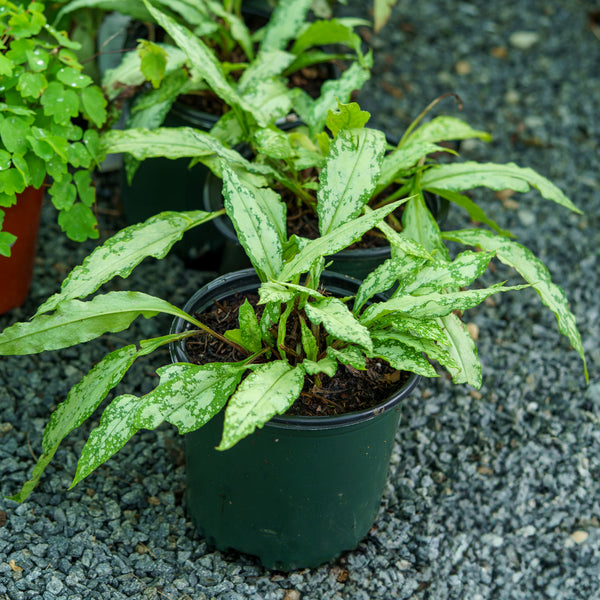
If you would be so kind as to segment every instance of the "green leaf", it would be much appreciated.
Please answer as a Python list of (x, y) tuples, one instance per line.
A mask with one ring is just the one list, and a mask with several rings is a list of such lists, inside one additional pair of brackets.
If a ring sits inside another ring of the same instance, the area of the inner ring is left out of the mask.
[(552, 282), (550, 273), (544, 264), (527, 248), (515, 242), (482, 230), (471, 229), (448, 232), (444, 232), (444, 238), (449, 240), (495, 252), (498, 259), (503, 263), (516, 269), (519, 274), (534, 288), (539, 295), (543, 304), (547, 306), (555, 315), (557, 319), (559, 331), (568, 338), (572, 346), (578, 353), (582, 359), (587, 381), (588, 377), (587, 366), (580, 334), (577, 329), (575, 315), (570, 311), (568, 300), (563, 290)]
[(303, 53), (311, 47), (321, 47), (328, 44), (343, 44), (353, 49), (357, 52), (360, 52), (362, 41), (359, 35), (354, 32), (351, 27), (340, 21), (335, 19), (320, 20), (309, 24), (297, 37), (290, 51), (292, 53), (297, 55)]
[(437, 377), (437, 373), (433, 367), (423, 355), (422, 353), (409, 346), (398, 341), (387, 339), (389, 340), (373, 340), (373, 349), (369, 356), (375, 358), (381, 358), (387, 361), (393, 369), (408, 371), (427, 377)]
[(0, 256), (11, 257), (11, 248), (17, 238), (15, 235), (9, 233), (4, 231), (0, 231)]
[(100, 127), (106, 122), (107, 114), (106, 108), (107, 102), (100, 89), (95, 86), (91, 86), (81, 90), (81, 95), (82, 113), (98, 127)]
[(71, 177), (66, 177), (60, 181), (54, 181), (52, 185), (49, 189), (49, 193), (56, 209), (60, 211), (70, 209), (75, 203), (77, 196), (77, 191), (75, 186), (71, 182)]
[(75, 11), (82, 9), (87, 10), (97, 8), (107, 11), (117, 11), (122, 14), (131, 16), (142, 22), (151, 22), (152, 20), (150, 15), (139, 0), (72, 0), (61, 7), (56, 17), (54, 23), (58, 23), (67, 15)]
[(241, 76), (238, 83), (238, 89), (241, 93), (245, 93), (251, 88), (255, 87), (257, 82), (267, 80), (279, 75), (290, 65), (294, 58), (293, 54), (280, 50), (274, 50), (272, 51), (261, 51), (244, 72)]
[(379, 32), (387, 22), (391, 14), (391, 8), (395, 5), (397, 0), (375, 0), (373, 5), (374, 9), (374, 29), (375, 33)]
[(162, 259), (186, 231), (211, 220), (216, 214), (202, 211), (190, 211), (188, 212), (166, 212), (153, 216), (143, 223), (129, 226), (119, 231), (88, 255), (80, 266), (76, 266), (64, 280), (60, 292), (52, 296), (38, 308), (37, 315), (55, 309), (59, 303), (76, 298), (83, 298), (94, 292), (103, 284), (118, 276), (126, 278), (139, 263), (147, 257)]
[(0, 121), (0, 134), (3, 146), (11, 153), (25, 154), (28, 148), (27, 140), (26, 138), (29, 133), (31, 125), (34, 120), (29, 117), (8, 116)]
[(79, 70), (71, 67), (63, 67), (57, 71), (56, 76), (58, 80), (70, 88), (84, 88), (92, 84), (93, 80)]
[(139, 315), (149, 318), (161, 312), (189, 320), (189, 315), (167, 302), (140, 292), (109, 292), (98, 296), (88, 302), (82, 302), (78, 300), (68, 300), (60, 303), (54, 313), (35, 316), (32, 320), (12, 325), (0, 333), (0, 355), (15, 355), (34, 354), (49, 350), (54, 350), (89, 341), (109, 332), (117, 332), (127, 328)]
[(443, 151), (449, 153), (448, 149), (430, 142), (416, 142), (406, 144), (385, 155), (382, 163), (380, 175), (373, 195), (376, 196), (393, 183), (397, 179), (403, 176), (407, 176), (407, 170), (412, 168), (424, 157), (430, 153)]
[(33, 470), (32, 476), (24, 485), (19, 493), (11, 499), (22, 502), (26, 499), (37, 484), (46, 467), (55, 454), (62, 440), (73, 430), (80, 426), (85, 420), (89, 418), (107, 395), (121, 380), (126, 372), (138, 356), (139, 352), (133, 344), (112, 352), (106, 356), (89, 371), (80, 381), (72, 387), (66, 398), (53, 413), (44, 432), (43, 441), (43, 452)]
[(279, 233), (276, 226), (262, 209), (256, 197), (260, 194), (248, 184), (242, 184), (238, 176), (227, 164), (223, 162), (223, 192), (226, 211), (234, 226), (239, 241), (263, 281), (267, 278), (275, 279), (281, 270), (283, 263), (283, 249)]
[(167, 54), (165, 50), (156, 44), (148, 40), (140, 39), (137, 51), (141, 61), (141, 70), (147, 80), (151, 82), (154, 89), (158, 88), (165, 76), (167, 61)]
[(359, 323), (349, 309), (340, 299), (328, 297), (314, 302), (308, 302), (305, 307), (306, 314), (312, 323), (317, 324), (322, 324), (326, 331), (331, 335), (340, 340), (350, 343), (356, 344), (369, 350), (372, 350), (372, 344), (368, 329)]
[(306, 356), (309, 361), (316, 361), (318, 356), (318, 346), (317, 341), (312, 331), (307, 325), (303, 319), (300, 321), (301, 325), (301, 336), (303, 349)]
[(453, 262), (432, 262), (426, 265), (422, 265), (416, 272), (414, 277), (407, 280), (401, 280), (400, 285), (395, 295), (407, 294), (420, 295), (446, 288), (456, 290), (469, 285), (485, 272), (494, 254), (493, 252), (477, 252), (465, 251), (457, 256)]
[(327, 355), (337, 359), (342, 364), (350, 366), (355, 369), (360, 370), (366, 370), (366, 361), (362, 350), (355, 346), (350, 346), (343, 348), (335, 348), (331, 346), (327, 348)]
[(141, 398), (141, 406), (135, 417), (134, 424), (136, 428), (155, 429), (165, 420), (176, 426), (181, 434), (189, 433), (201, 427), (223, 408), (239, 383), (245, 368), (235, 364), (226, 364), (214, 363), (203, 365), (195, 365), (179, 363), (157, 369), (161, 381), (156, 388)]
[(294, 38), (304, 23), (313, 0), (280, 0), (277, 4), (264, 30), (264, 36), (260, 46), (260, 51), (284, 50), (290, 40)]
[(285, 361), (275, 361), (259, 365), (242, 381), (237, 390), (230, 399), (225, 412), (225, 421), (222, 440), (217, 449), (225, 450), (234, 446), (237, 442), (265, 424), (270, 419), (277, 414), (283, 414), (294, 402), (300, 394), (304, 383), (305, 372), (301, 365), (293, 367)]
[(446, 247), (443, 243), (439, 226), (426, 204), (423, 195), (419, 192), (408, 200), (402, 216), (403, 235), (417, 242), (429, 252), (433, 254), (438, 254), (442, 260), (448, 260), (448, 252)]
[(446, 368), (451, 375), (454, 383), (459, 384), (466, 383), (476, 388), (480, 388), (482, 383), (482, 368), (478, 356), (477, 348), (473, 339), (462, 322), (457, 315), (451, 313), (438, 319), (445, 332), (445, 337), (450, 344), (450, 354), (456, 365), (446, 364)]
[(502, 164), (469, 162), (443, 165), (436, 165), (424, 172), (420, 183), (424, 189), (434, 189), (454, 191), (459, 192), (481, 186), (496, 190), (510, 189), (520, 192), (527, 192), (532, 187), (538, 190), (544, 198), (551, 200), (579, 214), (583, 214), (565, 195), (560, 189), (547, 179), (530, 168), (522, 168), (513, 163)]
[(363, 207), (369, 200), (379, 174), (379, 165), (385, 149), (385, 135), (377, 130), (361, 129), (340, 131), (331, 145), (320, 179), (321, 183), (317, 193), (317, 210), (321, 235), (327, 234), (360, 215)]
[(27, 51), (26, 50), (27, 62), (29, 67), (32, 71), (37, 72), (45, 72), (48, 68), (51, 58), (50, 54), (47, 51), (40, 47), (36, 47), (32, 49)]
[(341, 129), (361, 129), (368, 121), (371, 115), (367, 111), (363, 111), (357, 103), (353, 102), (348, 104), (344, 104), (338, 103), (338, 111), (330, 110), (327, 117), (326, 125), (335, 138)]
[(278, 278), (281, 281), (290, 281), (294, 276), (308, 271), (315, 262), (325, 256), (332, 254), (346, 248), (356, 241), (386, 216), (400, 205), (403, 201), (398, 201), (371, 212), (359, 218), (344, 224), (331, 232), (319, 238), (307, 242), (297, 255), (285, 264)]
[(157, 22), (165, 29), (175, 42), (187, 55), (191, 63), (201, 74), (213, 91), (230, 106), (239, 106), (248, 112), (252, 112), (251, 108), (230, 84), (223, 73), (221, 66), (214, 54), (201, 40), (169, 16), (155, 8), (148, 2), (144, 0), (144, 4)]
[(488, 297), (496, 293), (519, 290), (529, 286), (525, 285), (517, 286), (504, 286), (499, 283), (488, 288), (444, 293), (434, 292), (416, 296), (407, 295), (395, 297), (390, 300), (369, 306), (361, 316), (360, 321), (363, 325), (370, 327), (380, 318), (393, 313), (397, 313), (415, 318), (427, 318), (442, 317), (456, 310), (466, 310), (481, 303)]
[(338, 361), (332, 357), (327, 356), (317, 362), (307, 359), (302, 362), (302, 365), (308, 375), (315, 375), (324, 374), (330, 377), (334, 377), (337, 371)]
[(75, 203), (71, 208), (61, 211), (58, 217), (58, 223), (69, 239), (79, 242), (82, 242), (88, 239), (98, 239), (99, 235), (96, 217), (90, 208), (82, 203)]
[(254, 309), (246, 298), (244, 302), (240, 307), (238, 317), (240, 327), (241, 335), (243, 342), (243, 347), (253, 353), (260, 351), (262, 346), (260, 326)]
[(479, 130), (473, 128), (465, 122), (455, 117), (443, 115), (435, 118), (417, 128), (407, 139), (407, 144), (422, 143), (434, 143), (446, 141), (467, 139), (472, 138), (477, 138), (487, 142), (491, 141), (492, 137), (489, 133)]
[(0, 54), (0, 76), (5, 77), (11, 77), (13, 73), (13, 61), (9, 60), (4, 54)]
[(65, 88), (62, 84), (57, 81), (51, 81), (42, 94), (40, 102), (44, 109), (44, 115), (52, 117), (57, 123), (65, 125), (70, 123), (71, 119), (78, 116), (79, 112), (79, 99), (77, 94), (73, 91)]
[(315, 135), (323, 130), (329, 111), (340, 102), (344, 103), (348, 102), (353, 91), (360, 89), (370, 77), (370, 69), (357, 63), (353, 63), (339, 78), (327, 81), (323, 84), (319, 97), (307, 105), (294, 101), (294, 107), (301, 118), (309, 127), (311, 135)]
[(41, 73), (36, 73), (26, 72), (20, 76), (17, 88), (21, 93), (23, 97), (35, 98), (36, 99), (40, 97), (48, 85), (48, 82), (45, 76)]

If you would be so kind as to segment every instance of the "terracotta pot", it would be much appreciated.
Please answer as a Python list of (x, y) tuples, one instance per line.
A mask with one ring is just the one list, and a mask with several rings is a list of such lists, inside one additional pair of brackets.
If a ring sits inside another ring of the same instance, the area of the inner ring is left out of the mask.
[(3, 208), (5, 215), (2, 229), (17, 236), (17, 239), (11, 248), (11, 257), (0, 256), (0, 282), (2, 282), (0, 296), (0, 314), (23, 304), (27, 296), (32, 281), (44, 189), (43, 185), (39, 190), (31, 187), (25, 189), (22, 193), (17, 195), (17, 203), (10, 208)]

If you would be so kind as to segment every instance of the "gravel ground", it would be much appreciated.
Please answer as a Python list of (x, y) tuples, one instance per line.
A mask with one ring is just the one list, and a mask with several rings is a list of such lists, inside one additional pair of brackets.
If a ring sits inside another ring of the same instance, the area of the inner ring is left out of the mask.
[[(502, 296), (499, 302), (469, 313), (477, 325), (485, 378), (481, 390), (453, 386), (445, 379), (425, 381), (405, 405), (382, 510), (375, 526), (357, 550), (322, 568), (285, 574), (266, 571), (251, 558), (211, 551), (189, 524), (182, 502), (184, 479), (182, 441), (170, 427), (139, 434), (116, 457), (72, 491), (66, 492), (88, 429), (72, 433), (30, 500), (21, 505), (0, 498), (0, 599), (87, 600), (157, 599), (166, 600), (273, 600), (462, 599), (600, 599), (600, 317), (599, 312), (600, 182), (599, 171), (600, 25), (588, 17), (599, 5), (581, 0), (468, 1), (399, 1), (385, 30), (371, 39), (377, 65), (374, 77), (358, 100), (374, 115), (371, 123), (399, 134), (430, 100), (448, 91), (459, 94), (465, 106), (460, 114), (450, 98), (441, 107), (494, 134), (493, 144), (463, 143), (464, 157), (528, 165), (553, 179), (587, 213), (583, 216), (569, 214), (532, 193), (500, 201), (491, 194), (476, 195), (489, 212), (546, 261), (555, 279), (567, 291), (582, 332), (590, 369), (590, 385), (586, 387), (578, 357), (558, 335), (553, 316), (542, 308), (533, 292)], [(31, 469), (47, 416), (88, 366), (108, 347), (121, 344), (130, 334), (124, 333), (76, 349), (0, 361), (0, 492), (13, 494)], [(35, 283), (26, 306), (0, 318), (0, 326), (27, 317), (92, 246), (71, 244), (57, 233), (53, 211), (45, 211)], [(209, 275), (186, 269), (176, 256), (158, 263), (144, 263), (126, 285), (149, 290), (180, 305)], [(125, 389), (140, 394), (154, 386), (150, 360), (137, 366)], [(169, 323), (143, 321), (135, 327), (146, 336)], [(108, 212), (103, 217), (105, 231), (116, 224)]]

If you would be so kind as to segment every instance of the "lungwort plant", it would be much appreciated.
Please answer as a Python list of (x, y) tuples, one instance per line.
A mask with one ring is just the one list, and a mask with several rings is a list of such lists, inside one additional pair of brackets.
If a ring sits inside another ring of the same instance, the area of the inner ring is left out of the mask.
[[(232, 146), (244, 142), (253, 147), (257, 144), (254, 135), (294, 112), (307, 123), (322, 127), (332, 102), (336, 97), (344, 101), (369, 78), (372, 54), (362, 54), (360, 37), (354, 32), (354, 27), (367, 22), (357, 19), (341, 19), (307, 20), (312, 0), (283, 0), (277, 4), (264, 26), (253, 33), (235, 10), (236, 3), (202, 2), (176, 4), (144, 1), (135, 5), (164, 30), (167, 36), (165, 44), (142, 39), (136, 51), (125, 54), (121, 66), (107, 73), (102, 84), (109, 98), (114, 99), (137, 92), (125, 131), (111, 133), (115, 140), (137, 140), (146, 131), (161, 126), (175, 101), (184, 97), (195, 106), (198, 99), (208, 99), (208, 107), (216, 98), (221, 105), (211, 134)], [(324, 62), (330, 65), (337, 60), (350, 61), (350, 66), (337, 77), (331, 77), (323, 83), (317, 98), (313, 98), (294, 81), (294, 75)], [(173, 128), (161, 131), (174, 147), (183, 145), (177, 130)], [(92, 0), (68, 4), (73, 7), (102, 5)], [(131, 177), (136, 165), (129, 165), (128, 173)], [(126, 11), (129, 4), (125, 3), (120, 10)], [(332, 52), (325, 52), (326, 47), (334, 48)]]
[[(434, 360), (449, 372), (456, 383), (481, 384), (481, 368), (474, 343), (456, 313), (478, 305), (491, 295), (533, 286), (556, 315), (562, 330), (582, 356), (581, 342), (563, 292), (552, 283), (544, 264), (516, 243), (468, 230), (447, 234), (448, 238), (486, 246), (483, 252), (463, 251), (452, 260), (435, 245), (430, 248), (385, 225), (384, 218), (401, 204), (414, 199), (402, 198), (372, 211), (366, 203), (379, 181), (386, 144), (383, 133), (359, 126), (350, 118), (336, 127), (317, 186), (320, 237), (312, 240), (286, 234), (286, 206), (272, 189), (255, 186), (239, 162), (222, 161), (225, 208), (260, 279), (261, 318), (245, 301), (239, 309), (239, 327), (225, 333), (212, 332), (204, 323), (163, 300), (141, 292), (119, 291), (97, 294), (90, 300), (84, 300), (115, 276), (126, 277), (145, 256), (163, 257), (185, 231), (220, 213), (162, 213), (141, 224), (126, 228), (105, 242), (66, 278), (59, 293), (49, 298), (30, 321), (15, 324), (0, 334), (0, 355), (39, 353), (86, 342), (109, 332), (123, 331), (139, 316), (150, 318), (162, 312), (185, 320), (191, 327), (184, 332), (145, 340), (114, 350), (97, 364), (75, 385), (53, 414), (43, 436), (43, 451), (31, 478), (14, 498), (25, 500), (66, 435), (93, 414), (136, 360), (165, 345), (194, 335), (213, 335), (243, 352), (244, 360), (200, 365), (180, 363), (160, 367), (158, 386), (142, 397), (122, 393), (108, 401), (98, 426), (91, 432), (80, 457), (73, 486), (123, 447), (139, 429), (153, 429), (165, 421), (175, 425), (181, 434), (200, 428), (218, 412), (226, 411), (220, 450), (227, 450), (275, 415), (285, 413), (298, 397), (307, 379), (317, 386), (345, 366), (364, 370), (368, 358), (387, 362), (392, 368), (435, 378)], [(371, 228), (378, 227), (389, 237), (393, 256), (365, 278), (354, 297), (334, 297), (319, 282), (326, 266), (324, 257), (350, 246)], [(469, 287), (486, 269), (494, 256), (517, 267), (529, 283), (510, 287), (500, 283), (485, 287)], [(301, 333), (291, 341), (288, 335), (293, 322)], [(442, 237), (434, 225), (428, 225), (429, 237)]]
[(44, 3), (36, 2), (22, 4), (2, 0), (0, 16), (0, 88), (3, 92), (0, 109), (0, 255), (9, 256), (14, 235), (1, 231), (4, 214), (1, 207), (11, 207), (17, 200), (17, 195), (29, 186), (40, 188), (47, 179), (51, 179), (50, 196), (59, 214), (58, 220), (61, 227), (71, 239), (78, 241), (98, 237), (95, 217), (91, 208), (96, 200), (90, 171), (100, 160), (98, 132), (91, 127), (81, 128), (81, 122), (100, 128), (106, 120), (106, 101), (100, 89), (85, 75), (73, 51), (79, 46), (46, 22)]

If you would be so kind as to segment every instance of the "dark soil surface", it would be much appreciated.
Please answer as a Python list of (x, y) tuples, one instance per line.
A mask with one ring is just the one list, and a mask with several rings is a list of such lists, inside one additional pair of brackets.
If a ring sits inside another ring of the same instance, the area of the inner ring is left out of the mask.
[[(331, 378), (323, 375), (319, 383), (314, 377), (306, 376), (304, 387), (299, 398), (286, 414), (309, 416), (337, 415), (371, 408), (383, 402), (406, 382), (410, 375), (393, 369), (383, 361), (368, 358), (366, 371), (358, 370), (348, 366), (340, 365), (335, 376)], [(233, 362), (242, 360), (247, 357), (233, 346), (204, 333), (187, 340), (186, 347), (191, 362), (199, 364), (210, 362)], [(223, 334), (228, 330), (238, 328), (238, 310), (245, 298), (239, 295), (214, 303), (214, 307), (195, 317), (218, 333)], [(286, 348), (301, 348), (301, 338), (298, 313), (293, 311), (288, 321), (288, 335), (286, 339)], [(262, 313), (262, 306), (257, 306), (258, 296), (248, 296), (248, 301), (257, 308), (257, 315), (259, 319)], [(326, 334), (322, 330), (319, 343), (324, 352), (326, 346)]]

